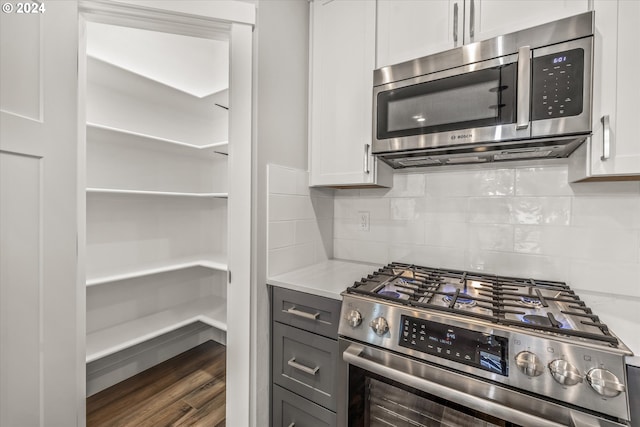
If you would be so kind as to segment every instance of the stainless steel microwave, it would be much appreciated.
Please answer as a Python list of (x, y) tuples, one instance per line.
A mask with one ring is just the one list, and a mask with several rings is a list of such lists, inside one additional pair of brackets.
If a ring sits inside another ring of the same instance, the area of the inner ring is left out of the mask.
[(592, 132), (592, 87), (594, 35), (594, 11), (410, 61), (374, 70), (373, 153), (394, 168), (472, 163), (537, 158), (568, 157)]

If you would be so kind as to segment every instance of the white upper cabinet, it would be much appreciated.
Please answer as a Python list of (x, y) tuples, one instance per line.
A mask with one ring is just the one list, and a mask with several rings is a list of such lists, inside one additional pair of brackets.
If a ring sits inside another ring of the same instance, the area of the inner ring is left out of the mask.
[(456, 47), (534, 26), (584, 12), (588, 11), (588, 0), (530, 0), (526, 1), (498, 0), (378, 0), (377, 31), (377, 68), (435, 53)]
[(372, 101), (373, 71), (375, 67), (375, 31), (376, 3), (372, 1), (343, 0), (328, 2), (319, 0), (311, 3), (310, 80), (310, 186), (391, 186), (392, 176), (390, 167), (377, 161), (371, 154), (372, 130)]
[(640, 179), (640, 138), (637, 132), (637, 123), (640, 116), (640, 81), (637, 70), (640, 65), (640, 58), (637, 44), (640, 39), (640, 2), (633, 0), (623, 0), (617, 1), (603, 0), (594, 2), (596, 21), (596, 47), (594, 67), (594, 87), (593, 136), (571, 156), (569, 181), (596, 180)]
[(471, 43), (487, 39), (549, 22), (585, 12), (589, 10), (588, 0), (465, 0), (465, 27), (464, 43)]
[(459, 46), (463, 43), (463, 32), (464, 2), (460, 0), (436, 0), (426, 1), (404, 0), (378, 0), (377, 27), (377, 55), (376, 68), (402, 62)]

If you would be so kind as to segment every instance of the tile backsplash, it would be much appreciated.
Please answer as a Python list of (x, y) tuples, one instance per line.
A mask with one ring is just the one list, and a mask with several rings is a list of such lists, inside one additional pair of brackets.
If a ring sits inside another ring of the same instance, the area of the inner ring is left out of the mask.
[[(636, 354), (640, 354), (640, 261), (640, 182), (605, 182), (569, 184), (566, 164), (557, 162), (536, 166), (480, 167), (470, 170), (444, 169), (395, 174), (393, 189), (336, 190), (308, 188), (308, 172), (269, 164), (268, 276), (273, 276), (332, 258), (385, 264), (392, 261), (566, 282)], [(360, 230), (360, 212), (369, 212), (369, 231)]]
[[(395, 173), (393, 189), (344, 190), (335, 192), (334, 229), (334, 258), (382, 263), (401, 261), (436, 267), (444, 267), (567, 282), (636, 353), (640, 353), (640, 339), (635, 332), (640, 325), (640, 182), (605, 182), (568, 184), (567, 166), (560, 162), (535, 167), (521, 166), (505, 168), (463, 170), (457, 169), (427, 170), (416, 173)], [(357, 214), (363, 211), (370, 212), (370, 231), (360, 231)]]
[(268, 229), (267, 278), (333, 258), (333, 221), (334, 207), (333, 190), (308, 188), (308, 172), (275, 165), (268, 165)]

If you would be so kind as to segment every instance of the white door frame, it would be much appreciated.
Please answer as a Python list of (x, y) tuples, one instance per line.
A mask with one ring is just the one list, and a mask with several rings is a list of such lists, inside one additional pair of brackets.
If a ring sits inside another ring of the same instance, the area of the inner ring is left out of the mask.
[[(165, 32), (197, 37), (229, 41), (230, 68), (229, 91), (230, 118), (229, 123), (229, 163), (228, 236), (227, 326), (226, 423), (231, 426), (250, 426), (250, 369), (251, 279), (253, 273), (251, 267), (251, 253), (252, 111), (252, 33), (255, 20), (255, 7), (247, 3), (221, 0), (211, 1), (191, 1), (81, 0), (79, 4), (79, 23), (80, 29), (78, 61), (79, 67), (79, 127), (83, 129), (85, 124), (84, 109), (86, 102), (86, 34), (85, 29), (87, 21)], [(79, 225), (81, 239), (85, 236), (86, 215), (82, 209)], [(81, 131), (79, 144), (81, 153), (85, 152), (86, 140), (85, 132)], [(79, 164), (81, 184), (84, 184), (86, 163)], [(84, 246), (80, 244), (79, 257), (84, 260)]]

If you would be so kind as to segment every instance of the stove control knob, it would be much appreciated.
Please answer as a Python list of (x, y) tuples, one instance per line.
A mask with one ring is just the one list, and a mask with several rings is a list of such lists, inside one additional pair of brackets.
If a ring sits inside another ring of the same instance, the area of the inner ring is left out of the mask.
[(577, 368), (568, 362), (564, 360), (560, 359), (556, 359), (551, 362), (548, 366), (552, 376), (558, 383), (567, 386), (572, 386), (583, 382), (583, 378)]
[(530, 377), (536, 377), (541, 375), (544, 371), (544, 367), (539, 358), (533, 353), (526, 351), (522, 351), (516, 355), (515, 360), (517, 368), (526, 375)]
[(626, 390), (626, 388), (623, 383), (621, 383), (617, 376), (605, 369), (596, 368), (591, 370), (587, 374), (587, 380), (590, 386), (599, 394), (606, 397), (615, 397)]
[(389, 331), (389, 328), (388, 323), (384, 317), (378, 317), (376, 318), (370, 322), (370, 326), (375, 333), (379, 336), (383, 336), (385, 334)]
[(353, 328), (358, 327), (361, 323), (363, 318), (361, 314), (358, 310), (354, 309), (348, 312), (346, 316), (346, 319), (349, 325)]

